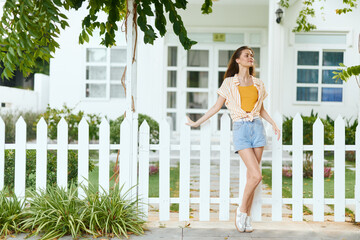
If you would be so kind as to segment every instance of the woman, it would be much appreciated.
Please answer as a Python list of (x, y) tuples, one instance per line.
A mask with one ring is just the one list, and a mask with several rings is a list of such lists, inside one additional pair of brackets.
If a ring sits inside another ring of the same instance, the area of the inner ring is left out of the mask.
[(272, 126), (275, 134), (280, 138), (280, 130), (264, 108), (263, 101), (268, 94), (265, 89), (264, 84), (260, 79), (255, 78), (254, 65), (254, 53), (252, 49), (246, 46), (237, 49), (233, 54), (229, 62), (222, 85), (217, 91), (219, 95), (218, 99), (214, 106), (210, 108), (207, 113), (195, 122), (188, 117), (188, 121), (186, 124), (193, 127), (197, 127), (215, 114), (220, 110), (224, 103), (230, 112), (233, 123), (233, 142), (235, 153), (238, 153), (245, 164), (247, 168), (247, 180), (244, 192), (241, 206), (236, 209), (235, 224), (238, 231), (243, 232), (252, 232), (251, 219), (250, 215), (255, 189), (262, 179), (260, 164), (263, 151), (266, 144), (266, 137), (264, 128), (262, 118), (269, 122)]

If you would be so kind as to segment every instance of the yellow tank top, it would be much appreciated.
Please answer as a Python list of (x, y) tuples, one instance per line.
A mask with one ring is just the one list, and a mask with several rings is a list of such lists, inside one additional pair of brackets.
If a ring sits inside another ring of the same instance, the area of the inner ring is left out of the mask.
[(253, 109), (257, 101), (258, 97), (258, 93), (257, 88), (253, 85), (249, 85), (251, 86), (238, 86), (239, 91), (241, 99), (241, 107), (244, 111), (249, 112), (251, 112)]

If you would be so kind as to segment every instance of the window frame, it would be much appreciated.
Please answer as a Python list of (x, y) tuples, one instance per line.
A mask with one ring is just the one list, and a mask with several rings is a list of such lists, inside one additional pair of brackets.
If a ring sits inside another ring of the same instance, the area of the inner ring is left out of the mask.
[[(88, 101), (120, 101), (125, 100), (125, 93), (123, 97), (115, 98), (110, 96), (111, 92), (111, 85), (120, 85), (122, 88), (121, 80), (117, 81), (111, 80), (111, 67), (126, 67), (126, 62), (122, 63), (111, 63), (111, 50), (121, 49), (127, 51), (127, 46), (119, 46), (108, 48), (101, 46), (88, 46), (84, 48), (84, 66), (83, 70), (84, 72), (83, 83), (84, 81), (83, 88), (83, 93), (82, 91), (83, 100)], [(106, 76), (105, 80), (86, 80), (86, 70), (88, 66), (106, 66)], [(91, 83), (97, 84), (101, 83), (106, 85), (105, 93), (106, 93), (105, 97), (98, 98), (90, 97), (86, 97), (86, 85)], [(106, 62), (101, 62), (97, 63), (93, 62), (87, 62), (87, 49), (106, 49)]]
[[(318, 46), (314, 47), (309, 45), (305, 46), (298, 46), (294, 48), (294, 62), (295, 60), (293, 75), (294, 82), (293, 95), (293, 105), (311, 105), (318, 106), (322, 105), (324, 106), (329, 105), (333, 105), (335, 104), (339, 106), (344, 105), (344, 101), (345, 91), (344, 83), (342, 84), (322, 84), (322, 70), (336, 70), (343, 67), (337, 66), (323, 66), (323, 52), (343, 52), (343, 62), (346, 66), (347, 58), (347, 50), (345, 46), (333, 45), (329, 45), (322, 47)], [(303, 65), (298, 65), (298, 51), (314, 51), (319, 52), (319, 65), (315, 66)], [(300, 69), (314, 69), (318, 70), (318, 83), (314, 84), (310, 83), (297, 83), (297, 70)], [(318, 96), (317, 101), (301, 101), (297, 100), (297, 87), (317, 87), (318, 91)], [(328, 101), (321, 101), (322, 93), (322, 87), (337, 88), (342, 88), (342, 102)]]

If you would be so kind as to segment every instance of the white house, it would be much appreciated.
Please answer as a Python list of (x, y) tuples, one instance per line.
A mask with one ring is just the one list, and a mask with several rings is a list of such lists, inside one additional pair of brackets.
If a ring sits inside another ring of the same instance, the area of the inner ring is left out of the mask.
[[(172, 118), (174, 132), (178, 130), (180, 122), (187, 113), (195, 121), (214, 104), (217, 98), (216, 90), (220, 85), (228, 62), (234, 50), (243, 45), (253, 47), (255, 54), (257, 77), (263, 80), (269, 95), (265, 102), (265, 107), (271, 114), (277, 111), (287, 116), (293, 116), (297, 111), (308, 115), (312, 109), (322, 117), (328, 115), (334, 118), (339, 114), (347, 118), (356, 117), (359, 113), (359, 89), (353, 79), (347, 83), (332, 81), (332, 73), (341, 62), (348, 66), (360, 64), (360, 55), (357, 48), (360, 29), (360, 9), (342, 16), (335, 15), (335, 9), (342, 7), (341, 1), (335, 0), (320, 1), (314, 4), (318, 14), (311, 21), (317, 25), (317, 30), (310, 33), (293, 33), (297, 15), (302, 6), (300, 1), (290, 1), (290, 8), (284, 9), (284, 15), (280, 24), (276, 23), (275, 11), (279, 8), (277, 0), (221, 0), (213, 2), (213, 13), (203, 16), (200, 11), (203, 0), (191, 0), (186, 10), (180, 12), (190, 38), (198, 42), (191, 50), (185, 51), (169, 24), (167, 28), (168, 32), (164, 38), (158, 38), (153, 45), (143, 44), (143, 33), (138, 29), (137, 86), (138, 98), (135, 106), (139, 113), (147, 114), (158, 120), (167, 116)], [(120, 80), (124, 70), (126, 58), (126, 41), (124, 32), (118, 31), (117, 46), (109, 49), (100, 45), (100, 39), (95, 33), (89, 44), (78, 45), (78, 37), (81, 30), (81, 21), (86, 14), (86, 8), (81, 11), (68, 13), (70, 28), (63, 31), (59, 40), (60, 46), (50, 64), (49, 103), (51, 107), (60, 107), (65, 103), (71, 107), (93, 113), (99, 113), (114, 118), (125, 112), (125, 94)], [(219, 127), (219, 121), (212, 121), (212, 128), (215, 133)], [(227, 111), (224, 107), (219, 113)], [(219, 119), (220, 114), (214, 118)]]

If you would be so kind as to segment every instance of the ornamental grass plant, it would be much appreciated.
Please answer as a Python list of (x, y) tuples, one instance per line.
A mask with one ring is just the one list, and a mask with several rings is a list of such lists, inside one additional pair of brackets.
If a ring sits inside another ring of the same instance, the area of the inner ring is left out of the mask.
[(88, 188), (83, 188), (86, 194), (85, 205), (85, 220), (90, 232), (95, 233), (93, 237), (105, 236), (110, 237), (116, 237), (120, 238), (124, 235), (127, 239), (129, 234), (141, 235), (144, 233), (143, 224), (145, 223), (144, 218), (144, 213), (139, 210), (138, 206), (139, 200), (131, 198), (130, 189), (124, 192), (122, 187), (116, 185), (106, 194), (101, 194), (91, 186)]
[(78, 198), (78, 188), (74, 183), (67, 189), (56, 186), (50, 186), (45, 190), (37, 192), (33, 190), (28, 191), (29, 198), (27, 206), (21, 214), (22, 219), (21, 226), (22, 231), (31, 232), (27, 237), (41, 235), (41, 240), (52, 239), (58, 239), (66, 235), (70, 235), (74, 238), (91, 235), (95, 237), (105, 236), (122, 238), (121, 236), (127, 237), (131, 234), (139, 235), (144, 233), (143, 226), (145, 222), (143, 219), (144, 214), (138, 210), (138, 200), (132, 200), (128, 191), (124, 193), (120, 187), (116, 187), (107, 193), (100, 194), (89, 182), (90, 187), (79, 186), (85, 191), (85, 196)]
[(91, 233), (86, 226), (85, 217), (84, 205), (83, 201), (79, 199), (77, 195), (78, 193), (76, 185), (71, 184), (68, 190), (57, 186), (53, 187), (48, 187), (47, 190), (42, 190), (38, 192), (34, 191), (28, 191), (29, 197), (28, 201), (29, 205), (24, 211), (23, 214), (24, 219), (22, 223), (22, 230), (30, 230), (29, 237), (43, 233), (41, 237), (42, 240), (49, 239), (58, 239), (65, 235), (70, 234), (74, 239), (80, 236), (84, 233)]
[(19, 227), (22, 220), (21, 214), (22, 210), (24, 207), (24, 203), (25, 201), (21, 199), (18, 199), (15, 195), (10, 193), (7, 189), (3, 189), (0, 193), (0, 239), (1, 239), (11, 234), (21, 232), (21, 230)]

